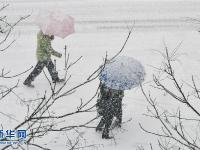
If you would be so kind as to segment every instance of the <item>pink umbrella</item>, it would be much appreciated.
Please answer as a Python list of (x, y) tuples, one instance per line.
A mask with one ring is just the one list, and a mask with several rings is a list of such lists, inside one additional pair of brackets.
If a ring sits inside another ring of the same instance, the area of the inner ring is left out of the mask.
[(37, 24), (40, 28), (44, 34), (50, 35), (54, 35), (59, 37), (64, 38), (73, 33), (74, 33), (74, 20), (71, 16), (65, 15), (61, 13), (55, 12), (50, 12), (46, 13), (40, 13), (37, 17), (36, 22)]

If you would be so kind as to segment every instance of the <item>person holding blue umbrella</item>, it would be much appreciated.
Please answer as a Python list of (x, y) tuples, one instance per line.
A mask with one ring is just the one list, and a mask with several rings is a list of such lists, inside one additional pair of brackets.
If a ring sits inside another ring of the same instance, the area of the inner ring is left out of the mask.
[(100, 81), (100, 91), (98, 96), (97, 103), (96, 105), (98, 114), (102, 117), (99, 123), (96, 128), (96, 131), (102, 131), (102, 138), (107, 139), (113, 138), (109, 135), (109, 133), (110, 127), (112, 123), (113, 118), (116, 117), (116, 126), (121, 127), (122, 121), (122, 100), (124, 96), (124, 90), (128, 90), (133, 88), (139, 86), (144, 80), (145, 73), (144, 68), (140, 62), (131, 57), (123, 56), (118, 56), (118, 57), (106, 64), (101, 72), (99, 77)]
[[(103, 130), (102, 137), (106, 139), (113, 138), (109, 136), (109, 127), (111, 126), (113, 118), (116, 117), (116, 126), (121, 127), (122, 119), (122, 100), (124, 96), (124, 91), (122, 90), (116, 90), (105, 86), (105, 84), (101, 83), (100, 84), (100, 92), (98, 97), (96, 107), (97, 105), (97, 110), (99, 115), (102, 116), (101, 120), (96, 128), (96, 131), (101, 131)], [(104, 130), (102, 128), (105, 126)]]

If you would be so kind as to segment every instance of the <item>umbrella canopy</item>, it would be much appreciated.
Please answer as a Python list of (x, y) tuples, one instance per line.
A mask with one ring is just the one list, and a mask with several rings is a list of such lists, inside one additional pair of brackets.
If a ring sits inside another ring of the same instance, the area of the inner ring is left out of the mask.
[(59, 37), (64, 38), (73, 33), (74, 33), (74, 19), (70, 16), (64, 14), (60, 12), (40, 12), (36, 19), (36, 23), (42, 31), (44, 34), (49, 35), (54, 35)]
[(141, 83), (144, 81), (145, 73), (145, 72), (144, 68), (140, 62), (131, 57), (123, 56), (119, 56), (116, 58), (111, 62), (107, 64), (106, 64), (104, 68), (100, 74), (99, 78), (102, 83), (103, 83), (108, 87), (112, 89), (121, 90), (127, 90), (136, 87)]

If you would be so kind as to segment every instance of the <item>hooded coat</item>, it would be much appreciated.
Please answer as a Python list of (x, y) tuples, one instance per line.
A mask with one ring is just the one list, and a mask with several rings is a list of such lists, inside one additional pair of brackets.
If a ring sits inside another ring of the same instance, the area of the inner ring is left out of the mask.
[(121, 112), (121, 106), (122, 100), (124, 96), (124, 92), (123, 90), (119, 90), (111, 89), (107, 87), (103, 84), (100, 84), (100, 92), (98, 96), (97, 103), (96, 105), (98, 114), (104, 116), (106, 114), (110, 113), (114, 116), (117, 116), (120, 112), (121, 114), (120, 110)]
[(51, 55), (53, 55), (57, 57), (61, 57), (62, 55), (62, 54), (54, 50), (51, 45), (51, 41), (50, 36), (46, 35), (43, 34), (41, 30), (37, 35), (37, 49), (36, 54), (38, 62), (39, 61), (47, 61), (51, 59)]

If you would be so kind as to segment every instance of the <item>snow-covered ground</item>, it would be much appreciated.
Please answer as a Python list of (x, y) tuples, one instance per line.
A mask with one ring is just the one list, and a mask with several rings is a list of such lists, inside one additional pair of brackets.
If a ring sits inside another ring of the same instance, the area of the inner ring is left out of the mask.
[[(38, 13), (39, 9), (52, 9), (55, 4), (56, 9), (60, 9), (73, 16), (76, 21), (76, 32), (65, 39), (56, 38), (53, 42), (53, 48), (64, 54), (64, 45), (67, 45), (72, 61), (81, 56), (84, 56), (70, 71), (72, 78), (67, 88), (69, 88), (85, 80), (98, 66), (102, 64), (102, 59), (107, 52), (110, 57), (117, 53), (120, 49), (124, 42), (128, 33), (127, 24), (131, 25), (135, 19), (135, 28), (126, 46), (121, 54), (136, 58), (144, 65), (146, 72), (146, 77), (144, 86), (147, 91), (152, 80), (152, 75), (155, 71), (151, 66), (160, 66), (162, 59), (154, 50), (164, 51), (163, 39), (172, 51), (181, 41), (182, 43), (179, 52), (183, 54), (181, 57), (181, 62), (176, 64), (177, 73), (180, 78), (184, 80), (191, 81), (191, 74), (198, 78), (200, 69), (197, 69), (200, 63), (199, 54), (200, 56), (200, 35), (196, 30), (197, 26), (184, 21), (186, 17), (198, 17), (200, 8), (199, 2), (179, 1), (181, 2), (154, 2), (146, 1), (142, 2), (129, 0), (125, 1), (92, 1), (88, 0), (83, 2), (79, 0), (75, 1), (67, 1), (61, 0), (57, 2), (51, 0), (41, 1), (32, 1), (14, 0), (10, 2), (11, 6), (4, 12), (11, 16), (11, 20), (26, 13), (34, 14), (16, 28), (11, 38), (17, 38), (17, 41), (6, 51), (0, 53), (0, 68), (5, 68), (13, 74), (23, 71), (36, 63), (35, 51), (36, 47), (36, 35), (38, 28), (33, 24), (34, 16)], [(139, 123), (143, 124), (146, 128), (156, 130), (160, 127), (157, 123), (143, 115), (146, 111), (147, 103), (139, 88), (132, 89), (134, 90), (125, 91), (125, 96), (123, 100), (123, 121), (125, 121), (121, 129), (115, 129), (112, 134), (115, 136), (115, 140), (102, 140), (100, 134), (96, 133), (94, 129), (80, 129), (81, 134), (87, 145), (96, 144), (99, 150), (132, 150), (141, 145), (148, 146), (150, 142), (155, 143), (156, 138), (143, 132), (139, 127)], [(50, 92), (49, 84), (42, 73), (34, 82), (35, 88), (31, 89), (23, 86), (22, 83), (30, 72), (14, 79), (0, 80), (1, 84), (12, 86), (20, 79), (19, 87), (15, 91), (20, 97), (27, 100), (42, 96), (46, 90)], [(92, 97), (100, 81), (96, 80), (77, 90), (76, 93), (65, 98), (56, 103), (53, 111), (58, 114), (73, 111), (80, 102), (80, 97), (85, 101)], [(24, 119), (25, 108), (16, 95), (12, 94), (0, 102), (0, 110), (6, 114), (11, 114), (16, 121), (11, 120), (0, 114), (0, 122), (5, 128), (9, 129), (19, 122)], [(59, 134), (52, 133), (37, 142), (45, 144), (47, 147), (58, 150), (64, 150), (66, 147), (67, 136), (74, 138), (75, 130)], [(63, 120), (62, 124), (84, 123), (89, 119), (94, 117), (97, 113), (90, 113)], [(161, 106), (171, 109), (177, 104), (156, 92), (158, 97), (162, 97), (159, 101)], [(57, 69), (61, 78), (64, 74), (64, 56), (60, 59), (57, 59)], [(98, 120), (91, 124), (93, 126), (97, 125)], [(94, 149), (93, 146), (87, 149)]]

